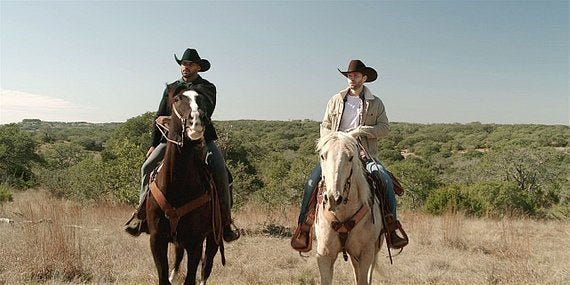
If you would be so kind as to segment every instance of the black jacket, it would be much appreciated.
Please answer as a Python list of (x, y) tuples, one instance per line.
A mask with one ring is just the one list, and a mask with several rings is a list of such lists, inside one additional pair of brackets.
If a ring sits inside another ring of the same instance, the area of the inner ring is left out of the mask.
[[(191, 82), (187, 83), (180, 79), (166, 86), (158, 109), (156, 113), (156, 119), (160, 116), (170, 116), (172, 112), (171, 107), (168, 102), (168, 94), (170, 90), (185, 86), (186, 89), (193, 90), (200, 94), (205, 96), (209, 101), (206, 106), (202, 106), (210, 119), (205, 127), (204, 137), (206, 142), (218, 139), (216, 131), (211, 121), (211, 117), (214, 111), (216, 102), (216, 89), (215, 85), (199, 76)], [(166, 142), (161, 133), (156, 125), (154, 125), (152, 136), (151, 146), (156, 147), (159, 143)]]

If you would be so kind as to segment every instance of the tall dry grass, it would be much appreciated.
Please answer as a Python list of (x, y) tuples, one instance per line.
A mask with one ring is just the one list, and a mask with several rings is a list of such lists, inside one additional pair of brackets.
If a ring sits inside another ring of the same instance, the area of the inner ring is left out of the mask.
[[(40, 191), (15, 193), (13, 202), (0, 204), (0, 218), (9, 218), (14, 223), (0, 222), (0, 284), (111, 284), (155, 284), (157, 278), (149, 247), (148, 236), (133, 238), (122, 232), (121, 226), (131, 213), (130, 207), (105, 203), (83, 205), (73, 202), (55, 199)], [(374, 284), (570, 284), (570, 276), (567, 266), (570, 262), (570, 226), (568, 221), (538, 221), (518, 218), (492, 219), (473, 219), (456, 213), (435, 217), (416, 212), (404, 212), (399, 215), (412, 241), (404, 252), (394, 257), (394, 264), (390, 266), (386, 249), (382, 250), (378, 261), (379, 267), (374, 277)], [(314, 251), (307, 257), (301, 257), (289, 247), (288, 235), (296, 222), (297, 207), (284, 207), (268, 213), (251, 204), (242, 208), (236, 215), (235, 220), (244, 233), (241, 239), (226, 246), (227, 265), (223, 268), (218, 255), (210, 284), (318, 284), (319, 276)], [(352, 271), (350, 264), (339, 258), (335, 266), (335, 284), (352, 284)]]

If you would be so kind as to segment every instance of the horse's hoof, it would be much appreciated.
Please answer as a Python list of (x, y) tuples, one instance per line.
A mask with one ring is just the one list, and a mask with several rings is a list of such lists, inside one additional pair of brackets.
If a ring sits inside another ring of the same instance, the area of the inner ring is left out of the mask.
[(177, 282), (178, 276), (178, 270), (173, 269), (171, 272), (171, 274), (169, 276), (169, 282), (174, 283), (176, 280)]

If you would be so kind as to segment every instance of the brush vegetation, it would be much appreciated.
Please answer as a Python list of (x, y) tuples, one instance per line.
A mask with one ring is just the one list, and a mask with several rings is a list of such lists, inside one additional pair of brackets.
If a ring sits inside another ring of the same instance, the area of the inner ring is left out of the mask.
[[(562, 125), (506, 125), (473, 123), (467, 124), (430, 124), (392, 123), (390, 136), (379, 141), (379, 158), (401, 181), (407, 192), (399, 201), (401, 209), (422, 210), (434, 214), (440, 214), (450, 210), (463, 212), (471, 216), (485, 217), (517, 214), (535, 218), (565, 219), (569, 216), (570, 180), (570, 127)], [(0, 126), (0, 183), (22, 189), (29, 187), (43, 188), (57, 196), (83, 201), (108, 201), (132, 204), (137, 203), (140, 178), (140, 167), (149, 144), (153, 113), (147, 113), (120, 123), (96, 124), (43, 122), (39, 120), (25, 120), (21, 123)], [(319, 131), (319, 123), (314, 121), (243, 121), (215, 122), (220, 137), (218, 143), (235, 178), (235, 206), (240, 207), (250, 201), (269, 209), (285, 205), (299, 205), (301, 198), (303, 185), (318, 159), (314, 149)]]
[[(391, 266), (383, 249), (375, 281), (398, 284), (422, 283), (437, 284), (569, 284), (567, 265), (570, 260), (568, 252), (560, 249), (570, 242), (568, 219), (570, 212), (570, 127), (562, 125), (515, 125), (483, 124), (475, 122), (467, 124), (428, 124), (392, 123), (390, 135), (379, 142), (379, 158), (401, 181), (407, 193), (398, 199), (401, 218), (412, 242)], [(17, 124), (0, 125), (0, 253), (0, 284), (37, 283), (108, 283), (127, 284), (156, 283), (156, 275), (146, 236), (134, 239), (121, 232), (121, 225), (129, 216), (138, 198), (139, 170), (148, 146), (154, 113), (146, 113), (121, 123), (94, 124), (82, 122), (68, 123), (27, 120)], [(217, 261), (212, 284), (313, 284), (319, 282), (315, 257), (301, 258), (287, 244), (295, 224), (304, 182), (318, 160), (314, 150), (319, 131), (319, 123), (314, 121), (257, 121), (242, 120), (215, 122), (220, 137), (218, 141), (234, 178), (236, 219), (244, 237), (227, 248), (229, 264), (224, 269)], [(348, 263), (337, 262), (334, 282), (351, 283), (352, 274)]]

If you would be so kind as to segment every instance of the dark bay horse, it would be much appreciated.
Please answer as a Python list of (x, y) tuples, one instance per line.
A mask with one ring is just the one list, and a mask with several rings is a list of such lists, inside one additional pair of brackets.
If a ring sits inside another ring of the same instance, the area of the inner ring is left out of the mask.
[[(169, 94), (172, 111), (168, 124), (167, 146), (163, 162), (150, 186), (150, 192), (146, 206), (151, 249), (156, 267), (158, 271), (159, 284), (170, 284), (168, 260), (168, 243), (173, 242), (176, 248), (175, 266), (174, 270), (177, 271), (185, 250), (187, 254), (187, 274), (184, 284), (195, 284), (198, 265), (202, 261), (201, 284), (205, 284), (211, 272), (214, 258), (219, 248), (222, 254), (222, 264), (224, 264), (223, 245), (221, 238), (221, 225), (218, 200), (213, 180), (205, 165), (205, 150), (204, 133), (205, 125), (209, 119), (201, 107), (208, 100), (193, 90), (176, 90)], [(204, 241), (206, 241), (206, 249), (202, 258)]]

